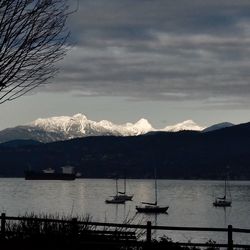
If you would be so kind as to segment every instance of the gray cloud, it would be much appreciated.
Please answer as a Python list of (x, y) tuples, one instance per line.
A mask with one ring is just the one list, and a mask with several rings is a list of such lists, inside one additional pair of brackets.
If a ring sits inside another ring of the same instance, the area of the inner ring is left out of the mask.
[(72, 34), (72, 40), (75, 45), (61, 64), (61, 71), (52, 84), (45, 88), (49, 91), (62, 91), (79, 90), (79, 94), (91, 96), (92, 95), (126, 96), (136, 100), (144, 99), (153, 100), (173, 100), (184, 101), (197, 99), (205, 102), (226, 105), (230, 103), (245, 106), (250, 94), (250, 2), (242, 0), (213, 0), (207, 1), (197, 0), (81, 0), (77, 14), (72, 15), (69, 24)]

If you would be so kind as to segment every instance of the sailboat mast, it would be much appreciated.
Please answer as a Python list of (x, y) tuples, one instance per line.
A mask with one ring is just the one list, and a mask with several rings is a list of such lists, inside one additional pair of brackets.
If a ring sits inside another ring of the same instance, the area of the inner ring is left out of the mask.
[(126, 192), (126, 172), (124, 170), (124, 195)]
[[(228, 172), (226, 173), (225, 184), (225, 198), (226, 200), (227, 192), (227, 188), (229, 176)], [(229, 168), (228, 166), (227, 168)]]
[(155, 177), (154, 175), (155, 181), (155, 203), (157, 206), (157, 181), (156, 172), (156, 168), (154, 169), (154, 173)]
[(118, 180), (117, 182), (118, 178), (116, 178), (116, 197), (118, 194)]
[(226, 185), (227, 187), (226, 178), (225, 180), (224, 191), (224, 196), (226, 200)]

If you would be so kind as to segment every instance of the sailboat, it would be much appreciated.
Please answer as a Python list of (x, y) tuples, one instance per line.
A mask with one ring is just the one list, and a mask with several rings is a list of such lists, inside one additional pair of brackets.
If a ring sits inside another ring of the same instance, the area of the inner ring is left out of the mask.
[[(229, 188), (229, 184), (227, 179), (226, 177), (224, 184), (224, 196), (222, 197), (216, 197), (215, 201), (213, 202), (213, 206), (218, 207), (230, 207), (232, 202), (231, 200), (231, 196)], [(229, 193), (229, 199), (227, 196), (227, 189)]]
[(124, 173), (124, 188), (123, 192), (118, 192), (118, 198), (120, 199), (124, 199), (126, 201), (131, 201), (133, 197), (133, 195), (127, 195), (126, 192), (126, 176)]
[(169, 207), (170, 206), (159, 206), (157, 202), (157, 186), (156, 169), (155, 171), (155, 201), (154, 203), (144, 202), (140, 202), (144, 205), (138, 206), (136, 206), (136, 208), (137, 212), (142, 213), (166, 213)]
[(118, 191), (118, 178), (115, 178), (116, 184), (116, 194), (114, 196), (110, 196), (113, 198), (109, 199), (106, 199), (105, 202), (109, 204), (123, 204), (125, 203), (125, 199), (124, 199), (120, 197), (119, 198)]

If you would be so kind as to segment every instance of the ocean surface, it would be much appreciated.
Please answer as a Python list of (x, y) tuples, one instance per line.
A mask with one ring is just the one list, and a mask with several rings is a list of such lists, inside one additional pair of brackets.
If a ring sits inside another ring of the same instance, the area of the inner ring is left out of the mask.
[[(23, 215), (27, 213), (63, 215), (70, 216), (90, 216), (93, 221), (106, 222), (119, 222), (129, 221), (132, 223), (145, 223), (149, 220), (155, 225), (178, 226), (205, 227), (226, 227), (230, 224), (238, 228), (250, 228), (250, 181), (230, 181), (230, 188), (232, 199), (232, 207), (228, 208), (215, 208), (212, 204), (216, 196), (223, 196), (224, 185), (223, 181), (172, 180), (158, 180), (158, 201), (159, 205), (168, 205), (169, 209), (167, 214), (150, 215), (136, 213), (135, 206), (140, 204), (141, 201), (154, 202), (154, 180), (147, 180), (127, 179), (127, 194), (134, 194), (133, 201), (129, 201), (124, 205), (105, 204), (105, 200), (115, 193), (115, 181), (111, 179), (78, 179), (74, 181), (67, 181), (25, 180), (21, 178), (0, 178), (0, 212), (4, 212), (10, 216)], [(154, 232), (156, 238), (165, 235), (176, 241), (207, 242), (210, 238), (218, 243), (225, 243), (228, 236), (224, 233), (189, 232), (166, 231), (162, 232)], [(233, 237), (235, 243), (250, 244), (250, 235), (244, 234), (234, 233)], [(123, 180), (119, 180), (119, 189), (123, 191)]]

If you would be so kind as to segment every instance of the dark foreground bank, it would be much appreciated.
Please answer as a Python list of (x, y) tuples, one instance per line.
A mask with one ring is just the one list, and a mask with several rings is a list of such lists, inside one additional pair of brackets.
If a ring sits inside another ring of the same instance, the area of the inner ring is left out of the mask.
[[(7, 216), (3, 213), (0, 218), (1, 220), (1, 226), (0, 243), (1, 249), (89, 249), (108, 249), (112, 250), (121, 249), (174, 249), (179, 250), (188, 249), (218, 249), (221, 247), (231, 250), (234, 248), (250, 249), (250, 245), (233, 245), (233, 233), (237, 232), (242, 233), (250, 233), (250, 230), (244, 229), (236, 229), (231, 226), (227, 228), (202, 228), (180, 227), (175, 227), (153, 226), (150, 221), (145, 224), (132, 224), (130, 220), (123, 224), (92, 222), (89, 216), (81, 218), (68, 218), (70, 217), (59, 218), (59, 216), (45, 215), (37, 216), (33, 214), (22, 217), (11, 217)], [(152, 230), (163, 230), (196, 231), (210, 231), (227, 232), (228, 236), (228, 240), (227, 244), (218, 244), (211, 240), (208, 242), (202, 243), (180, 242), (176, 243), (167, 237), (163, 237), (156, 240), (152, 238)]]

